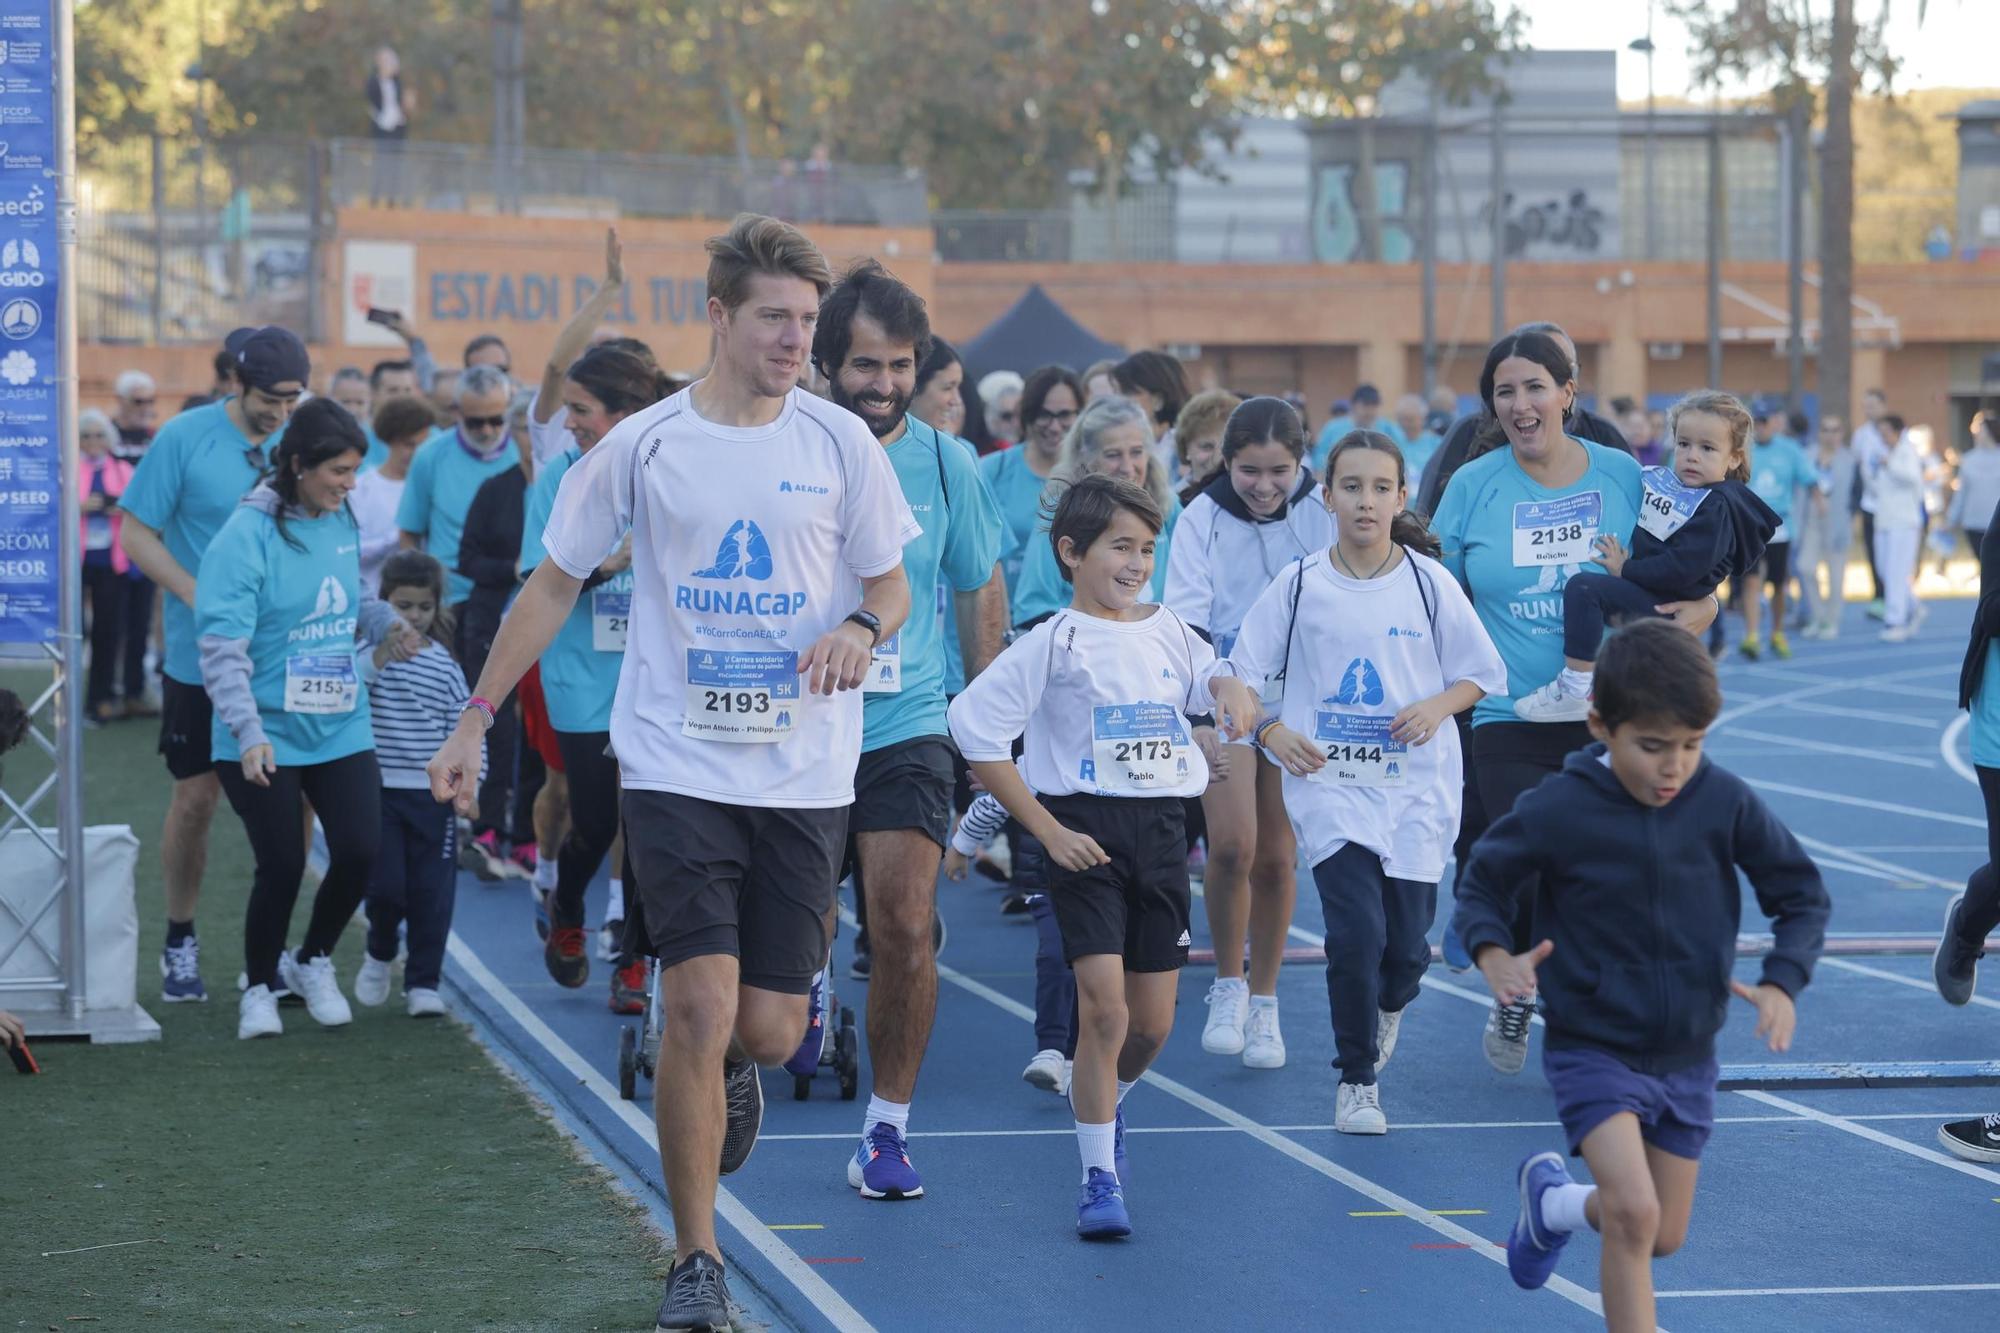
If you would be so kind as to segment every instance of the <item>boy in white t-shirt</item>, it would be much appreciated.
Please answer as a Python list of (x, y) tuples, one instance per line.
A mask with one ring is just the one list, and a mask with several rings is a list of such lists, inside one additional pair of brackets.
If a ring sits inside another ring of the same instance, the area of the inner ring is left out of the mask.
[[(1207, 788), (1208, 767), (1193, 739), (1189, 717), (1213, 710), (1207, 679), (1216, 666), (1212, 648), (1170, 609), (1139, 603), (1150, 582), (1163, 514), (1146, 490), (1102, 474), (1072, 484), (1057, 506), (1049, 534), (1063, 575), (1074, 587), (1072, 603), (1010, 645), (949, 707), (951, 731), (974, 774), (1045, 849), (1050, 867), (1048, 890), (1078, 987), (1078, 1043), (1070, 1090), (1083, 1168), (1076, 1229), (1085, 1240), (1130, 1235), (1121, 1183), (1124, 1170), (1122, 1099), (1155, 1058), (1172, 1028), (1179, 970), (1187, 960), (1190, 903), (1181, 802)], [(1216, 721), (1233, 735), (1241, 728), (1225, 710)], [(1012, 743), (1025, 740), (1020, 770), (1012, 760)]]

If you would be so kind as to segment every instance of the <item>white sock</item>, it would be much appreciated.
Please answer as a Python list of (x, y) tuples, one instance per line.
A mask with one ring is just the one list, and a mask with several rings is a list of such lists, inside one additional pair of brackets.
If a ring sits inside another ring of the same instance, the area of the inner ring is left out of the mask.
[(1086, 1184), (1093, 1167), (1115, 1175), (1114, 1149), (1115, 1143), (1115, 1121), (1101, 1124), (1093, 1124), (1077, 1121), (1075, 1125), (1083, 1171), (1081, 1181)]
[(1275, 1012), (1278, 1006), (1278, 1001), (1276, 995), (1260, 995), (1252, 994), (1249, 998), (1250, 1010), (1268, 1009)]
[(609, 897), (604, 919), (606, 924), (624, 920), (624, 908), (622, 880), (614, 878), (609, 881)]
[(906, 1136), (911, 1104), (889, 1102), (877, 1095), (872, 1095), (865, 1114), (863, 1130), (864, 1137), (875, 1124), (884, 1123), (891, 1125)]
[(1597, 1186), (1569, 1183), (1552, 1187), (1541, 1194), (1540, 1209), (1543, 1226), (1550, 1231), (1564, 1234), (1588, 1228), (1585, 1206), (1587, 1200), (1596, 1192)]
[(1588, 696), (1591, 690), (1594, 677), (1594, 669), (1580, 671), (1564, 667), (1560, 673), (1559, 684), (1564, 693), (1577, 697)]
[(536, 888), (552, 892), (557, 887), (558, 877), (558, 858), (543, 858), (537, 851), (537, 859), (532, 882)]
[(1127, 1081), (1123, 1080), (1117, 1080), (1117, 1103), (1121, 1105), (1127, 1094), (1136, 1084), (1138, 1080)]

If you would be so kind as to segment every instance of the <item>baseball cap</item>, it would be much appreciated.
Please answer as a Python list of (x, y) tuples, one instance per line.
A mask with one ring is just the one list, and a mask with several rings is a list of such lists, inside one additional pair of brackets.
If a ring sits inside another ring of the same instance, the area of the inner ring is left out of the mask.
[(225, 338), (224, 349), (234, 358), (239, 376), (245, 386), (265, 390), (288, 380), (303, 386), (308, 382), (310, 372), (309, 354), (303, 341), (287, 329), (273, 325), (259, 328), (244, 327), (233, 331)]

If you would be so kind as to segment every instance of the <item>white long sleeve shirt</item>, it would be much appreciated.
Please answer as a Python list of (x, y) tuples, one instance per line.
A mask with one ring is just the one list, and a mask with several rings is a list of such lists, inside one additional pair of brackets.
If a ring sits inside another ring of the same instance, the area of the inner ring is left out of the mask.
[(951, 703), (948, 716), (952, 735), (968, 762), (1010, 761), (1014, 739), (1025, 737), (1020, 768), (1028, 786), (1040, 795), (1089, 794), (1128, 797), (1194, 797), (1206, 790), (1209, 772), (1187, 719), (1214, 708), (1207, 682), (1217, 661), (1210, 646), (1170, 609), (1156, 606), (1143, 620), (1112, 621), (1066, 609), (1043, 622), (1012, 644)]
[(1188, 504), (1176, 525), (1163, 596), (1164, 603), (1187, 622), (1207, 632), (1220, 655), (1226, 656), (1251, 606), (1278, 575), (1294, 561), (1314, 551), (1329, 548), (1336, 535), (1335, 521), (1314, 493), (1293, 502), (1283, 518), (1254, 522), (1226, 509), (1205, 491)]

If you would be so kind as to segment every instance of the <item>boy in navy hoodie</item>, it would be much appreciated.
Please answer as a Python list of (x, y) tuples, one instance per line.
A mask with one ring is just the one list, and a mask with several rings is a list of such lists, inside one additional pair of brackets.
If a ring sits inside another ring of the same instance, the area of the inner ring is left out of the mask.
[[(1509, 1270), (1523, 1289), (1545, 1284), (1570, 1233), (1586, 1225), (1602, 1235), (1601, 1284), (1606, 1324), (1612, 1331), (1656, 1327), (1650, 1261), (1676, 1251), (1686, 1236), (1701, 1151), (1712, 1130), (1718, 1069), (1714, 1043), (1733, 994), (1757, 1007), (1757, 1033), (1775, 1051), (1788, 1050), (1796, 1021), (1794, 1003), (1821, 952), (1830, 905), (1820, 874), (1797, 842), (1741, 779), (1701, 757), (1704, 736), (1722, 705), (1714, 667), (1698, 640), (1666, 621), (1642, 620), (1611, 635), (1600, 654), (1589, 726), (1599, 743), (1570, 755), (1562, 771), (1525, 795), (1476, 843), (1458, 891), (1454, 927), (1501, 1003), (1540, 995), (1548, 1031), (1543, 1064), (1572, 1153), (1583, 1156), (1597, 1185), (1573, 1184), (1558, 1153), (1530, 1155), (1517, 1171), (1521, 1211), (1508, 1240)], [(1755, 988), (1731, 978), (1740, 913), (1739, 868), (1773, 923), (1774, 943)], [(1533, 950), (1510, 951), (1517, 893), (1536, 882)]]

